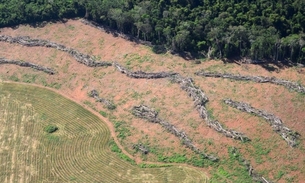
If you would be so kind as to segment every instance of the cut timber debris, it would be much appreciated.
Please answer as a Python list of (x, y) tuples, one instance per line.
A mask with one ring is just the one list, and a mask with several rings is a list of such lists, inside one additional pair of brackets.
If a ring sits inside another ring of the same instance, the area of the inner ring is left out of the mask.
[(282, 138), (287, 142), (289, 146), (294, 147), (297, 145), (297, 139), (299, 138), (300, 134), (284, 126), (284, 125), (280, 118), (279, 118), (272, 114), (266, 112), (266, 111), (258, 109), (255, 108), (246, 103), (241, 102), (237, 102), (230, 99), (225, 99), (224, 102), (228, 105), (239, 110), (253, 114), (255, 114), (267, 120), (275, 132), (276, 132), (281, 135)]
[(189, 96), (193, 99), (195, 107), (199, 113), (200, 117), (204, 119), (206, 122), (208, 126), (230, 138), (237, 139), (243, 141), (247, 141), (251, 140), (242, 133), (229, 129), (225, 129), (222, 124), (221, 125), (218, 121), (214, 121), (209, 117), (206, 107), (205, 109), (205, 105), (208, 100), (207, 96), (205, 94), (202, 90), (195, 86), (193, 81), (192, 78), (185, 78), (178, 74), (171, 77), (171, 81), (180, 84), (181, 88), (187, 92)]
[(148, 154), (149, 153), (149, 149), (144, 145), (141, 143), (137, 144), (134, 144), (133, 147), (134, 149), (139, 150), (144, 154)]
[(300, 93), (305, 93), (305, 87), (300, 84), (299, 83), (286, 80), (280, 79), (273, 77), (255, 76), (249, 76), (235, 75), (227, 73), (221, 74), (223, 73), (210, 72), (206, 72), (202, 70), (203, 71), (196, 72), (195, 74), (199, 76), (209, 77), (222, 78), (227, 78), (235, 80), (238, 80), (251, 81), (259, 83), (270, 83), (278, 85), (281, 85), (291, 90), (293, 90)]
[(140, 118), (146, 119), (148, 121), (154, 123), (158, 123), (162, 125), (165, 129), (176, 136), (182, 141), (185, 146), (189, 148), (196, 153), (201, 155), (206, 158), (212, 161), (216, 161), (219, 159), (218, 158), (212, 155), (207, 154), (199, 150), (192, 142), (188, 137), (184, 131), (180, 130), (179, 130), (173, 125), (159, 118), (158, 117), (158, 113), (154, 110), (144, 105), (139, 105), (141, 106), (134, 106), (132, 109), (132, 114)]
[(104, 104), (108, 109), (113, 110), (117, 107), (109, 100), (102, 98), (100, 98), (98, 92), (95, 90), (91, 90), (93, 91), (89, 92), (89, 96), (96, 99), (97, 102), (100, 102)]
[(66, 47), (66, 46), (53, 42), (47, 40), (37, 39), (31, 39), (31, 38), (27, 36), (13, 37), (4, 35), (0, 35), (0, 41), (5, 42), (12, 43), (16, 43), (24, 46), (33, 47), (46, 47), (55, 48), (55, 49), (69, 53), (72, 56), (79, 62), (87, 66), (92, 67), (111, 66), (112, 64), (113, 63), (107, 62), (96, 62), (95, 59), (74, 49)]
[(13, 60), (9, 60), (4, 58), (0, 58), (0, 64), (10, 64), (17, 65), (23, 67), (28, 67), (32, 68), (36, 70), (42, 71), (48, 74), (52, 75), (56, 73), (57, 72), (53, 69), (46, 67), (45, 67), (35, 64), (28, 62)]
[(117, 63), (114, 63), (114, 65), (120, 72), (125, 74), (129, 77), (134, 78), (140, 78), (151, 79), (166, 78), (177, 74), (178, 73), (166, 72), (162, 72), (150, 73), (146, 73), (142, 71), (138, 71), (134, 72), (130, 71)]

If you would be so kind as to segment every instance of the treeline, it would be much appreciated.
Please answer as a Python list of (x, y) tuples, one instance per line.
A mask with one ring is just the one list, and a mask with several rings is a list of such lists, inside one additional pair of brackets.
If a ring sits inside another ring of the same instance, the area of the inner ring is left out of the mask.
[(259, 0), (255, 1), (249, 0), (230, 0), (226, 1), (210, 0), (156, 0), (152, 1), (136, 0), (0, 0), (0, 27), (45, 20), (78, 17), (85, 17), (102, 24), (147, 41), (151, 41), (154, 45), (163, 45), (176, 52), (187, 51), (201, 53), (207, 57), (215, 58), (249, 57), (257, 60), (262, 59), (298, 62), (305, 62), (305, 0), (281, 0), (277, 1), (273, 0)]

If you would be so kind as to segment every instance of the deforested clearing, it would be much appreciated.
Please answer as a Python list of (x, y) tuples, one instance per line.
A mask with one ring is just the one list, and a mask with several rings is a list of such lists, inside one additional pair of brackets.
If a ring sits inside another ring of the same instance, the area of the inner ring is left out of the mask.
[[(0, 87), (1, 101), (0, 116), (1, 159), (1, 182), (41, 182), (45, 180), (51, 182), (164, 182), (169, 181), (201, 182), (207, 174), (211, 182), (251, 182), (252, 179), (247, 169), (240, 160), (247, 160), (258, 175), (274, 182), (300, 182), (305, 179), (305, 96), (282, 86), (268, 83), (257, 83), (249, 81), (240, 81), (224, 78), (211, 78), (194, 75), (196, 71), (203, 70), (208, 72), (229, 73), (237, 75), (273, 77), (305, 85), (305, 68), (291, 67), (280, 68), (272, 64), (263, 67), (259, 65), (227, 63), (215, 60), (208, 61), (203, 60), (198, 64), (169, 53), (161, 54), (154, 54), (149, 47), (125, 40), (84, 24), (79, 20), (70, 20), (65, 23), (49, 23), (39, 28), (22, 25), (17, 28), (2, 28), (0, 34), (14, 37), (27, 36), (32, 39), (48, 40), (72, 48), (97, 60), (118, 64), (132, 73), (144, 75), (148, 73), (178, 73), (185, 78), (191, 78), (195, 88), (207, 95), (207, 100), (202, 98), (194, 100), (187, 90), (168, 78), (148, 79), (144, 77), (133, 78), (121, 72), (114, 66), (102, 67), (89, 67), (79, 62), (68, 53), (53, 48), (41, 47), (29, 47), (15, 43), (0, 42), (0, 58), (25, 61), (56, 70), (54, 76), (36, 70), (15, 65), (0, 65), (0, 80), (34, 84), (51, 88), (79, 103), (97, 113), (106, 123), (79, 106), (46, 90), (21, 85), (1, 83)], [(132, 106), (148, 105), (158, 112), (159, 117), (186, 133), (196, 147), (219, 158), (219, 162), (210, 162), (184, 146), (180, 139), (157, 124), (147, 122), (132, 115)], [(239, 111), (226, 105), (223, 100), (228, 98), (246, 103), (255, 108), (267, 111), (281, 119), (287, 128), (300, 133), (297, 145), (291, 148), (261, 117)], [(197, 104), (205, 107), (210, 121), (217, 121), (226, 129), (240, 132), (251, 140), (244, 142), (230, 138), (210, 127), (198, 112)], [(133, 157), (136, 165), (121, 158), (113, 151), (108, 143), (113, 137), (122, 150)], [(113, 102), (115, 109), (111, 110), (88, 95), (91, 90), (96, 90), (100, 98)], [(135, 144), (142, 144), (150, 150), (145, 155), (133, 148)], [(48, 125), (56, 125), (58, 130), (50, 134), (46, 133), (43, 128)], [(161, 164), (176, 164), (170, 167), (150, 168)]]

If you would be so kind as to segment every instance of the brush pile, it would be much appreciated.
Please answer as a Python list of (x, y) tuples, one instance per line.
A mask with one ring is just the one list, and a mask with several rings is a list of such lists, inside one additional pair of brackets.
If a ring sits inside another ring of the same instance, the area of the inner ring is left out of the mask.
[(108, 109), (113, 110), (117, 107), (109, 100), (102, 98), (100, 98), (98, 92), (95, 90), (93, 90), (89, 92), (89, 96), (96, 99), (96, 101), (104, 104)]
[(161, 72), (151, 73), (147, 73), (142, 71), (138, 71), (134, 72), (130, 71), (117, 63), (114, 63), (114, 66), (122, 73), (127, 75), (128, 77), (140, 79), (141, 78), (149, 79), (153, 79), (166, 78), (177, 74), (178, 73), (166, 72)]
[(223, 73), (211, 72), (206, 72), (202, 70), (203, 71), (196, 72), (195, 74), (199, 76), (211, 77), (220, 78), (226, 78), (236, 80), (251, 81), (259, 83), (270, 83), (278, 85), (281, 85), (289, 89), (289, 90), (293, 90), (300, 93), (305, 93), (305, 87), (300, 84), (299, 83), (286, 80), (280, 79), (273, 77), (255, 76), (249, 76), (235, 75), (227, 73), (221, 74)]
[(228, 105), (241, 111), (248, 112), (248, 113), (257, 115), (267, 120), (275, 132), (279, 134), (288, 144), (289, 146), (294, 147), (297, 145), (297, 139), (299, 138), (300, 134), (284, 126), (284, 125), (280, 118), (279, 118), (272, 114), (266, 112), (266, 111), (258, 109), (255, 108), (246, 103), (241, 102), (237, 102), (230, 99), (225, 99), (224, 102)]
[(23, 67), (28, 67), (32, 68), (36, 70), (42, 71), (48, 74), (53, 75), (57, 72), (53, 69), (46, 67), (45, 67), (35, 64), (28, 62), (13, 60), (9, 60), (4, 58), (0, 58), (0, 64), (12, 64), (17, 65)]
[(149, 149), (144, 145), (141, 143), (137, 144), (134, 144), (133, 147), (135, 149), (138, 151), (138, 150), (142, 152), (144, 154), (148, 154), (149, 153)]
[(212, 161), (216, 161), (219, 159), (218, 158), (212, 155), (207, 154), (199, 150), (192, 142), (188, 137), (184, 131), (180, 130), (179, 130), (173, 125), (159, 118), (158, 117), (158, 112), (144, 105), (139, 105), (141, 106), (134, 106), (132, 109), (132, 114), (140, 118), (145, 119), (150, 122), (154, 123), (158, 123), (163, 126), (166, 130), (173, 134), (181, 140), (184, 145), (196, 153), (202, 155), (203, 157), (208, 159)]

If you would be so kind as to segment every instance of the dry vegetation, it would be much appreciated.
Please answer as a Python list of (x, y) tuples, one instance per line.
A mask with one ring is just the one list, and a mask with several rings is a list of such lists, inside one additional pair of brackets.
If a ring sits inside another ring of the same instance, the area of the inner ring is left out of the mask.
[[(203, 69), (209, 72), (214, 72), (274, 77), (292, 81), (305, 85), (304, 69), (296, 68), (280, 68), (278, 72), (271, 72), (258, 65), (249, 65), (225, 64), (220, 61), (202, 61), (199, 65), (170, 54), (155, 55), (148, 47), (124, 40), (83, 24), (77, 20), (71, 20), (66, 23), (49, 24), (41, 28), (34, 28), (27, 26), (21, 26), (17, 29), (6, 28), (1, 30), (1, 34), (12, 36), (29, 36), (33, 38), (48, 40), (65, 45), (99, 60), (115, 61), (122, 67), (132, 71), (141, 70), (150, 73), (160, 72), (179, 73), (185, 77), (192, 77), (197, 87), (204, 91), (209, 100), (205, 106), (211, 120), (219, 120), (226, 129), (235, 129), (250, 138), (251, 142), (241, 142), (227, 137), (208, 127), (205, 120), (201, 118), (194, 106), (192, 99), (181, 89), (179, 85), (166, 79), (151, 80), (145, 79), (133, 79), (117, 71), (116, 67), (98, 68), (91, 68), (79, 63), (67, 53), (55, 49), (43, 47), (27, 47), (8, 43), (0, 42), (0, 56), (13, 60), (24, 60), (50, 68), (54, 68), (58, 74), (50, 75), (33, 70), (12, 65), (0, 65), (0, 79), (37, 84), (54, 88), (66, 95), (98, 112), (112, 122), (110, 128), (115, 128), (117, 137), (124, 149), (135, 157), (136, 162), (154, 161), (187, 163), (201, 167), (201, 171), (208, 172), (212, 181), (219, 182), (249, 181), (248, 173), (239, 160), (244, 159), (248, 160), (255, 170), (261, 175), (277, 182), (300, 182), (305, 179), (305, 144), (304, 140), (305, 128), (305, 96), (296, 92), (291, 92), (282, 86), (265, 83), (257, 83), (246, 81), (236, 81), (220, 78), (209, 78), (198, 76), (192, 73)], [(179, 129), (183, 129), (188, 136), (197, 147), (220, 158), (219, 162), (213, 163), (203, 160), (197, 154), (186, 148), (175, 136), (163, 129), (160, 125), (146, 122), (133, 116), (131, 112), (132, 106), (143, 104), (153, 107), (159, 114), (160, 118), (170, 122)], [(226, 98), (248, 103), (255, 108), (270, 112), (284, 121), (287, 127), (301, 134), (297, 147), (292, 148), (275, 133), (266, 122), (259, 117), (239, 111), (229, 107), (222, 101)], [(116, 110), (109, 110), (87, 94), (95, 88), (101, 97), (114, 102)], [(147, 155), (136, 151), (133, 146), (140, 143), (151, 149)], [(239, 155), (234, 157), (229, 149), (233, 147), (238, 148)], [(269, 67), (278, 67), (271, 64)]]

